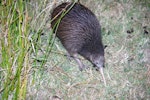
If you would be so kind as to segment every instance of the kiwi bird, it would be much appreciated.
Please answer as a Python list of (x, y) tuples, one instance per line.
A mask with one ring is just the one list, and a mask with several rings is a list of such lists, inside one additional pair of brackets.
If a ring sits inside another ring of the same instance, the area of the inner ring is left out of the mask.
[[(53, 9), (51, 16), (52, 21), (51, 24), (53, 31), (60, 40), (62, 44), (67, 51), (71, 57), (73, 57), (78, 64), (79, 65), (79, 69), (82, 71), (85, 66), (83, 64), (77, 56), (77, 55), (81, 55), (82, 56), (93, 64), (101, 73), (105, 84), (106, 84), (105, 78), (103, 72), (104, 65), (105, 61), (104, 54), (104, 47), (102, 42), (101, 31), (101, 27), (98, 20), (94, 14), (93, 12), (83, 5), (79, 3), (75, 3), (75, 4), (68, 2), (67, 2), (60, 4), (60, 5)], [(56, 30), (56, 22), (61, 18), (61, 20)], [(62, 17), (63, 12), (68, 10), (68, 12)], [(74, 5), (73, 6), (73, 7), (70, 6)]]

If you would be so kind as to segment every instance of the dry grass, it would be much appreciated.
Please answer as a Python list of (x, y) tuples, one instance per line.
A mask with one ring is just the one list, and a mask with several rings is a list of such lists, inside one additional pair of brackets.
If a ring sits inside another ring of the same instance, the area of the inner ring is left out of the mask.
[[(51, 52), (48, 58), (47, 62), (43, 67), (39, 67), (42, 59), (43, 59), (43, 52), (46, 52), (45, 48), (46, 48), (49, 35), (50, 31), (50, 18), (49, 20), (50, 11), (53, 7), (53, 0), (46, 1), (48, 0), (42, 1), (38, 0), (36, 1), (32, 1), (29, 5), (34, 13), (31, 15), (33, 19), (31, 23), (33, 32), (41, 29), (43, 34), (42, 34), (38, 43), (39, 49), (37, 52), (37, 56), (31, 55), (32, 58), (36, 58), (38, 60), (37, 63), (32, 63), (33, 66), (30, 73), (28, 82), (27, 93), (27, 100), (91, 100), (117, 100), (148, 100), (150, 97), (150, 22), (150, 5), (149, 7), (150, 1), (148, 0), (142, 0), (144, 1), (136, 0), (81, 0), (81, 2), (94, 12), (98, 18), (101, 24), (103, 39), (104, 44), (108, 46), (105, 50), (106, 66), (104, 73), (106, 78), (107, 86), (105, 87), (100, 73), (92, 69), (92, 67), (82, 72), (79, 71), (78, 66), (74, 61), (75, 60), (70, 60), (65, 56), (66, 52), (57, 38), (56, 39)], [(55, 0), (56, 5), (62, 2), (68, 0)], [(83, 59), (83, 62), (90, 66), (91, 64), (87, 61)]]

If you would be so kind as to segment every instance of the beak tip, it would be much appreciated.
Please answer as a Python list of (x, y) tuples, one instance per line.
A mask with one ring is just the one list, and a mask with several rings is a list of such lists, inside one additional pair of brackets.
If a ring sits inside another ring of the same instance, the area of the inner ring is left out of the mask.
[(107, 86), (104, 74), (103, 69), (103, 67), (99, 67), (101, 68), (99, 69), (101, 74), (102, 74), (102, 76), (105, 87)]

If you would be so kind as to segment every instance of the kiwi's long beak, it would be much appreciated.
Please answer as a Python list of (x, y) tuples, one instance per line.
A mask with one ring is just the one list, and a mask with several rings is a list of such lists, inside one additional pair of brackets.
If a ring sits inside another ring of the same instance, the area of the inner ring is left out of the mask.
[(101, 74), (102, 74), (103, 82), (104, 80), (104, 84), (106, 87), (106, 82), (103, 70), (103, 67), (99, 67), (101, 68), (99, 69)]

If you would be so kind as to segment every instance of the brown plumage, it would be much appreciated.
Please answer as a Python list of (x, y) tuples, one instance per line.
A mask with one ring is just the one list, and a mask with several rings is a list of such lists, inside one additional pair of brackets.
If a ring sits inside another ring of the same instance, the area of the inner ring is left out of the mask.
[[(89, 9), (82, 5), (78, 3), (75, 3), (75, 4), (68, 13), (64, 16), (62, 18), (57, 30), (54, 27), (55, 24), (60, 17), (62, 12), (65, 10), (66, 11), (70, 8), (73, 3), (65, 2), (55, 8), (52, 13), (51, 18), (52, 19), (54, 19), (51, 24), (54, 32), (56, 32), (56, 35), (60, 40), (63, 45), (70, 55), (71, 56), (74, 58), (79, 65), (79, 69), (81, 70), (85, 67), (84, 66), (81, 61), (77, 57), (78, 54), (82, 56), (88, 60), (102, 72), (104, 70), (102, 70), (104, 66), (104, 48), (102, 43), (101, 34), (101, 28), (99, 22), (96, 17)], [(102, 74), (103, 76), (103, 73)]]

